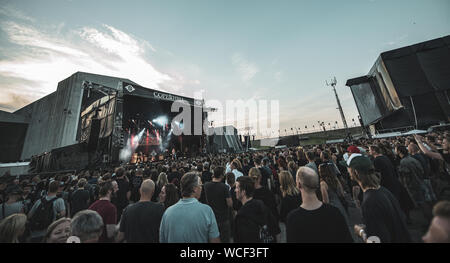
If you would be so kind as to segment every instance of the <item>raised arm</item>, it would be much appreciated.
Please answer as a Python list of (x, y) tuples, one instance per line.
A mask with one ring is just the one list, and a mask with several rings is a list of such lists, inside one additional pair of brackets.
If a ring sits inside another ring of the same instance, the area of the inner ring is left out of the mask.
[(427, 149), (427, 148), (424, 144), (423, 139), (422, 141), (422, 136), (415, 134), (414, 137), (416, 140), (418, 144), (418, 145), (422, 152), (428, 156), (433, 159), (444, 160), (440, 153), (436, 153), (438, 152), (433, 152)]

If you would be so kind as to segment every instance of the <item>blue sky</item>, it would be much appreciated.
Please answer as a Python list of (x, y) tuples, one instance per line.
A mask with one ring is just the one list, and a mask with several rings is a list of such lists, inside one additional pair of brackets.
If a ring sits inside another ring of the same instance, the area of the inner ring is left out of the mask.
[(295, 0), (289, 1), (235, 0), (223, 1), (190, 0), (166, 1), (102, 1), (67, 0), (13, 1), (0, 0), (0, 110), (13, 111), (56, 90), (57, 82), (77, 71), (85, 71), (128, 78), (146, 87), (160, 89), (182, 95), (193, 96), (194, 92), (203, 91), (204, 99), (255, 99), (278, 100), (280, 107), (280, 128), (302, 127), (310, 128), (320, 120), (326, 123), (337, 121), (342, 126), (334, 95), (324, 81), (334, 76), (338, 79), (337, 89), (348, 123), (358, 115), (350, 90), (345, 85), (346, 80), (366, 74), (381, 52), (424, 41), (450, 34), (450, 0), (407, 0), (387, 1), (377, 0), (313, 1)]

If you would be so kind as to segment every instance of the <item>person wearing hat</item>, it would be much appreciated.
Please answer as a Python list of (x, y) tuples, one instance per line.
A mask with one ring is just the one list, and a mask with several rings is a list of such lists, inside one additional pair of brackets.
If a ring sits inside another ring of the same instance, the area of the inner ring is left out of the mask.
[[(411, 237), (406, 227), (405, 216), (401, 210), (399, 202), (390, 191), (380, 185), (380, 181), (379, 177), (376, 173), (371, 160), (361, 154), (356, 153), (351, 155), (347, 162), (347, 168), (352, 179), (358, 183), (364, 194), (363, 201), (361, 205), (362, 216), (367, 236), (376, 236), (380, 238), (381, 242), (386, 243), (404, 243), (411, 242)], [(355, 230), (361, 231), (361, 227), (355, 224)], [(355, 233), (359, 235), (361, 233)]]
[(17, 185), (16, 184), (12, 184), (7, 187), (5, 193), (6, 191), (7, 200), (4, 204), (0, 204), (0, 220), (4, 219), (10, 215), (17, 213), (24, 213), (24, 205), (22, 201), (20, 201), (21, 197), (23, 193), (22, 189)]

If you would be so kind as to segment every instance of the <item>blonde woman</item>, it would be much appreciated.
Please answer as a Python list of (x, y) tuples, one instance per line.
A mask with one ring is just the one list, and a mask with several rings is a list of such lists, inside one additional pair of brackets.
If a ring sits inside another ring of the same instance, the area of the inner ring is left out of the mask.
[(300, 192), (296, 186), (295, 182), (292, 175), (289, 171), (281, 171), (279, 175), (280, 188), (282, 195), (280, 209), (280, 221), (284, 223), (286, 222), (286, 218), (289, 212), (297, 208), (302, 204), (302, 200)]
[(249, 177), (253, 179), (255, 186), (255, 190), (253, 196), (254, 199), (258, 199), (262, 201), (270, 210), (277, 221), (279, 220), (279, 215), (275, 198), (274, 194), (269, 190), (261, 185), (261, 181), (262, 177), (260, 170), (254, 167), (249, 170)]
[(13, 214), (7, 217), (0, 222), (0, 243), (19, 243), (19, 237), (23, 235), (25, 231), (25, 226), (27, 221), (27, 217), (26, 215), (21, 213), (16, 213), (18, 214)]
[(69, 218), (61, 218), (56, 221), (55, 221), (48, 227), (47, 232), (44, 238), (44, 243), (66, 243), (69, 236), (70, 236), (71, 230), (71, 219)]

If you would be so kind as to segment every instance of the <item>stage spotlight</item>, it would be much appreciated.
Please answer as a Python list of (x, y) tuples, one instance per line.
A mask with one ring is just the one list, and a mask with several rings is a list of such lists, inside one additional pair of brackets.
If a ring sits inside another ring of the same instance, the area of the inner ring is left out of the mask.
[(161, 116), (155, 119), (153, 119), (153, 123), (157, 123), (159, 125), (163, 127), (168, 123), (168, 118), (165, 116)]

